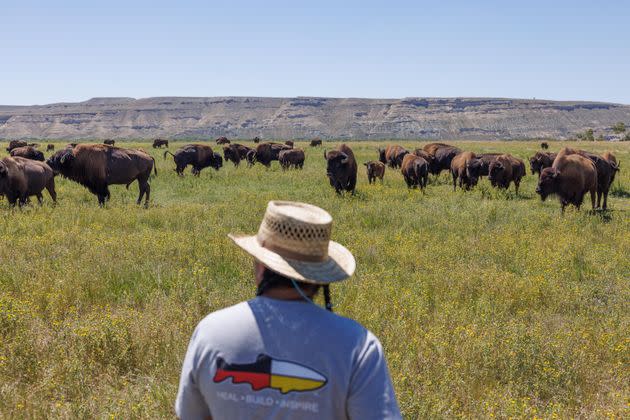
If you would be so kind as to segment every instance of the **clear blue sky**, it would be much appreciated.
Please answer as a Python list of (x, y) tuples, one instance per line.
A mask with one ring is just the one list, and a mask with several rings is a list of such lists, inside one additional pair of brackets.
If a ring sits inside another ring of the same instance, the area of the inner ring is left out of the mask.
[(4, 0), (0, 6), (0, 104), (34, 104), (83, 100), (98, 96), (309, 96), (394, 98), (412, 96), (481, 96), (613, 101), (630, 104), (630, 1), (625, 0), (420, 1), (326, 1), (222, 1), (162, 0), (52, 1)]

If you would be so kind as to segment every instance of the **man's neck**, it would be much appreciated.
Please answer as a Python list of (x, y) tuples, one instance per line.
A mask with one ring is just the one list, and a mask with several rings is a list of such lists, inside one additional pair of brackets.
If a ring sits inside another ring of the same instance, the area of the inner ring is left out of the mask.
[[(275, 287), (265, 291), (262, 296), (274, 299), (283, 300), (305, 300), (294, 288)], [(315, 296), (312, 294), (304, 293), (311, 301)]]

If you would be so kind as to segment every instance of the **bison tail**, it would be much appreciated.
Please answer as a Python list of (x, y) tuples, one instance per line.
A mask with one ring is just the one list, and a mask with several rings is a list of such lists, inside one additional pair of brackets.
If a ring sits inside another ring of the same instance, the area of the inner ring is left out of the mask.
[(167, 154), (169, 154), (174, 157), (174, 154), (172, 153), (168, 150), (166, 150), (163, 155), (164, 159), (166, 159)]
[(157, 165), (154, 157), (152, 157), (154, 173), (155, 176), (159, 175), (158, 174), (157, 169)]

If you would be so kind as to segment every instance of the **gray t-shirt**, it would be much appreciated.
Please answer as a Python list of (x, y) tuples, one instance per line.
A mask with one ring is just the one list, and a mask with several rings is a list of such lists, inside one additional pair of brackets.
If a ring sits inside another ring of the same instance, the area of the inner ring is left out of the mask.
[(193, 333), (183, 365), (175, 409), (179, 417), (185, 420), (211, 417), (215, 419), (370, 419), (396, 419), (401, 417), (381, 345), (377, 338), (357, 322), (334, 314), (316, 305), (300, 301), (289, 301), (258, 297), (249, 301), (212, 313), (201, 321)]

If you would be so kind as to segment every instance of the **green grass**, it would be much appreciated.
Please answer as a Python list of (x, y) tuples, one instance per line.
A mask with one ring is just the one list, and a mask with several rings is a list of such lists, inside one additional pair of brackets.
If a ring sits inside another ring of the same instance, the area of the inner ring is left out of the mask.
[[(431, 182), (425, 194), (407, 190), (400, 172), (387, 169), (384, 185), (369, 186), (361, 164), (357, 196), (337, 197), (326, 181), (322, 149), (307, 149), (305, 170), (282, 172), (275, 162), (272, 169), (225, 166), (219, 173), (206, 168), (199, 178), (176, 176), (172, 159), (165, 160), (147, 144), (130, 143), (144, 148), (156, 156), (159, 174), (152, 181), (152, 204), (148, 210), (135, 205), (137, 187), (112, 186), (112, 197), (105, 209), (98, 208), (96, 198), (74, 182), (57, 179), (59, 203), (54, 208), (46, 195), (44, 205), (11, 210), (3, 199), (0, 209), (0, 417), (142, 418), (171, 416), (182, 359), (193, 327), (205, 314), (254, 296), (251, 260), (225, 237), (228, 232), (256, 232), (267, 202), (274, 199), (307, 201), (327, 209), (334, 217), (333, 239), (347, 245), (357, 258), (359, 268), (352, 279), (331, 289), (337, 313), (356, 319), (375, 332), (384, 345), (400, 406), (406, 418), (469, 417), (628, 417), (630, 393), (630, 170), (630, 143), (569, 144), (597, 152), (615, 150), (622, 166), (609, 199), (610, 211), (605, 214), (569, 209), (562, 217), (557, 199), (542, 203), (534, 192), (536, 178), (528, 172), (519, 194), (494, 190), (485, 179), (472, 192), (454, 192), (446, 175)], [(538, 142), (467, 142), (460, 147), (479, 152), (506, 151), (525, 159), (537, 150)], [(376, 157), (376, 143), (351, 143), (360, 164)], [(411, 149), (421, 143), (404, 142)]]

